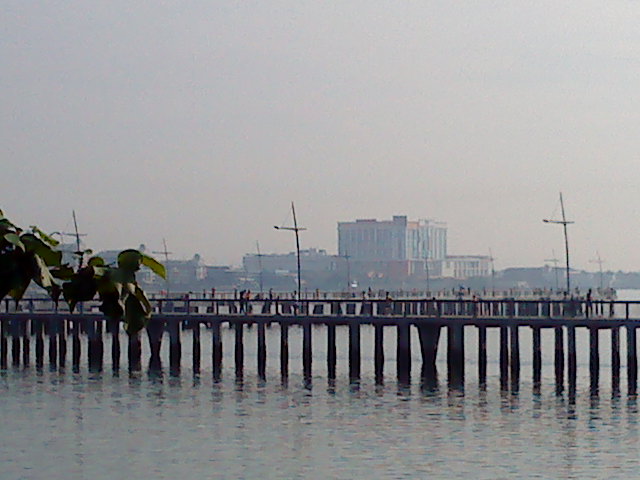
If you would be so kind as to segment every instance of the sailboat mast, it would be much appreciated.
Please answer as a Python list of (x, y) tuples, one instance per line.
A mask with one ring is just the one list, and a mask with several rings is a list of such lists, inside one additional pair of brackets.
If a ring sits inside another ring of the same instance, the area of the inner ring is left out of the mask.
[(571, 291), (570, 284), (570, 266), (569, 253), (568, 234), (567, 223), (563, 201), (562, 193), (560, 191), (560, 202), (562, 217), (562, 222), (563, 226), (565, 243), (566, 265), (566, 274), (567, 294), (569, 295)]
[(263, 291), (263, 269), (260, 248), (259, 243), (260, 242), (256, 241), (257, 254), (258, 258), (259, 270), (259, 284), (260, 292), (262, 295)]
[(297, 223), (294, 202), (290, 205), (292, 206), (292, 213), (293, 217), (294, 229), (296, 240), (297, 265), (297, 288), (298, 286), (297, 296), (298, 300), (301, 300), (301, 267), (300, 254), (299, 233), (299, 229)]

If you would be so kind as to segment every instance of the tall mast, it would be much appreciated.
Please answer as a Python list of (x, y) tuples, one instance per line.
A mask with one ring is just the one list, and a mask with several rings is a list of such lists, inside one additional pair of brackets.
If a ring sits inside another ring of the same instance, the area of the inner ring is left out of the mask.
[(259, 267), (259, 284), (260, 292), (262, 295), (263, 291), (263, 269), (260, 248), (259, 243), (260, 242), (256, 241), (257, 254)]
[(173, 253), (168, 251), (167, 246), (166, 240), (167, 239), (163, 238), (163, 251), (153, 251), (152, 254), (163, 254), (165, 260), (166, 278), (165, 276), (166, 290), (166, 298), (170, 298), (170, 288), (169, 267), (168, 265), (169, 255)]
[(294, 229), (296, 242), (297, 264), (297, 299), (301, 301), (301, 270), (300, 253), (299, 234), (299, 230), (296, 217), (295, 208), (293, 200), (291, 204), (292, 209), (292, 213), (294, 225)]
[(567, 294), (570, 294), (571, 289), (570, 286), (570, 268), (569, 249), (568, 238), (567, 225), (575, 223), (572, 221), (567, 221), (566, 219), (563, 201), (562, 193), (560, 191), (560, 204), (561, 208), (562, 220), (552, 220), (544, 219), (543, 222), (548, 223), (559, 224), (563, 225), (564, 236), (565, 244), (566, 268), (566, 278)]
[(285, 230), (294, 231), (295, 235), (296, 243), (297, 265), (297, 292), (298, 300), (302, 299), (301, 298), (301, 268), (300, 253), (299, 232), (306, 230), (306, 228), (298, 227), (295, 209), (293, 200), (291, 204), (294, 227), (284, 227), (274, 226), (275, 229), (281, 230)]
[(599, 266), (599, 278), (600, 290), (602, 293), (603, 287), (603, 275), (602, 264), (605, 263), (601, 258), (601, 257), (598, 251), (596, 251), (596, 257), (598, 257), (594, 260), (591, 260), (590, 263), (597, 263)]

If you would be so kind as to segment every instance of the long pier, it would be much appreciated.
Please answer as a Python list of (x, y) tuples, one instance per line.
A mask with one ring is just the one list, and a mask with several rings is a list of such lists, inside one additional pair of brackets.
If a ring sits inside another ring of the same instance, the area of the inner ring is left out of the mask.
[[(446, 352), (447, 380), (450, 388), (465, 388), (465, 329), (477, 329), (477, 375), (480, 386), (487, 384), (487, 330), (499, 330), (499, 380), (501, 389), (515, 391), (519, 389), (522, 332), (529, 331), (532, 345), (532, 379), (534, 391), (540, 389), (542, 362), (541, 330), (552, 329), (554, 336), (554, 371), (556, 392), (575, 395), (577, 371), (576, 329), (585, 329), (589, 335), (589, 373), (591, 394), (597, 395), (600, 383), (600, 330), (607, 331), (611, 337), (611, 390), (615, 394), (620, 392), (620, 336), (622, 328), (626, 338), (627, 374), (626, 384), (628, 395), (637, 394), (637, 353), (636, 330), (640, 324), (640, 318), (632, 318), (630, 311), (638, 302), (621, 301), (478, 299), (373, 300), (352, 298), (337, 300), (317, 299), (300, 301), (271, 299), (247, 300), (195, 299), (153, 300), (154, 313), (146, 330), (149, 354), (145, 362), (150, 370), (161, 369), (161, 351), (168, 342), (170, 373), (180, 373), (183, 337), (190, 336), (193, 373), (201, 373), (202, 332), (208, 332), (214, 381), (223, 375), (223, 346), (221, 328), (227, 324), (234, 332), (233, 363), (235, 377), (241, 379), (244, 373), (245, 330), (254, 326), (257, 330), (257, 376), (265, 380), (267, 355), (266, 328), (277, 325), (280, 332), (279, 358), (281, 380), (286, 381), (290, 373), (289, 328), (299, 326), (302, 330), (302, 372), (305, 382), (312, 382), (313, 337), (326, 334), (326, 370), (329, 381), (336, 379), (337, 347), (337, 326), (348, 326), (348, 369), (350, 382), (358, 382), (362, 373), (361, 326), (372, 325), (374, 331), (373, 353), (375, 382), (381, 384), (385, 379), (384, 336), (388, 329), (396, 329), (396, 377), (399, 384), (409, 384), (415, 376), (412, 367), (411, 336), (418, 335), (422, 361), (419, 378), (426, 387), (438, 385), (436, 362), (442, 329), (447, 331)], [(129, 371), (142, 371), (142, 335), (123, 337), (121, 324), (104, 318), (97, 308), (97, 303), (87, 302), (74, 314), (56, 307), (51, 301), (31, 299), (18, 303), (6, 301), (0, 311), (0, 369), (23, 366), (65, 368), (69, 363), (75, 371), (79, 370), (83, 355), (90, 371), (100, 371), (104, 368), (105, 343), (110, 346), (111, 368), (120, 370), (121, 352), (126, 349)]]

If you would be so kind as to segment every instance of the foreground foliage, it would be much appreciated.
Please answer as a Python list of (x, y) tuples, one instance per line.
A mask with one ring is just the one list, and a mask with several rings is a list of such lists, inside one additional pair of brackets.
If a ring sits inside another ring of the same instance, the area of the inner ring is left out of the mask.
[(117, 258), (117, 265), (107, 265), (102, 257), (92, 256), (84, 265), (84, 257), (92, 251), (76, 252), (79, 260), (76, 269), (67, 263), (62, 263), (62, 252), (57, 249), (59, 242), (35, 226), (26, 231), (12, 223), (0, 210), (0, 300), (4, 299), (7, 295), (17, 301), (21, 299), (32, 281), (45, 290), (57, 304), (61, 294), (72, 312), (80, 302), (95, 300), (96, 296), (100, 302), (100, 309), (109, 319), (124, 321), (126, 330), (130, 335), (135, 334), (145, 327), (151, 315), (152, 308), (146, 294), (139, 286), (136, 280), (136, 272), (144, 265), (162, 278), (166, 277), (165, 267), (154, 259), (137, 250), (130, 249), (120, 252)]

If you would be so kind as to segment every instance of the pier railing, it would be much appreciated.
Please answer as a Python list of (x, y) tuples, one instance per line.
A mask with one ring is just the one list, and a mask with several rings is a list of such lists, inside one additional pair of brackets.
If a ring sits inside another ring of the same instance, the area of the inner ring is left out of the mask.
[[(522, 331), (531, 330), (533, 378), (534, 389), (540, 389), (542, 357), (541, 329), (548, 328), (554, 331), (554, 367), (556, 391), (561, 394), (567, 384), (570, 396), (576, 392), (576, 328), (583, 328), (589, 331), (589, 368), (591, 394), (598, 393), (600, 368), (599, 335), (601, 330), (611, 332), (611, 388), (614, 393), (620, 391), (620, 328), (626, 330), (627, 390), (630, 395), (637, 392), (636, 329), (640, 324), (640, 301), (614, 301), (575, 299), (560, 300), (470, 299), (306, 299), (298, 301), (287, 299), (220, 299), (177, 298), (153, 300), (154, 314), (146, 330), (149, 348), (148, 369), (160, 370), (163, 338), (168, 337), (170, 373), (179, 374), (182, 364), (182, 338), (187, 331), (192, 341), (192, 368), (194, 373), (201, 374), (202, 331), (209, 332), (213, 378), (217, 380), (222, 376), (223, 346), (221, 328), (228, 326), (234, 331), (233, 360), (236, 379), (244, 376), (244, 330), (255, 326), (257, 331), (257, 375), (266, 379), (266, 327), (277, 326), (280, 334), (279, 357), (280, 378), (285, 382), (289, 375), (289, 328), (299, 326), (302, 330), (302, 372), (306, 382), (312, 379), (312, 340), (314, 336), (326, 334), (326, 364), (329, 381), (336, 378), (337, 351), (336, 347), (337, 325), (347, 325), (349, 380), (360, 381), (362, 361), (360, 331), (367, 324), (375, 330), (373, 350), (375, 382), (384, 382), (384, 333), (389, 328), (395, 329), (397, 381), (403, 384), (409, 383), (412, 377), (411, 332), (418, 334), (422, 362), (419, 378), (427, 386), (437, 384), (436, 358), (442, 329), (447, 331), (446, 351), (448, 384), (452, 387), (463, 388), (465, 375), (465, 328), (477, 328), (477, 364), (479, 385), (487, 385), (487, 328), (499, 329), (499, 374), (501, 389), (517, 391), (520, 381), (520, 341)], [(80, 369), (83, 347), (86, 342), (86, 359), (90, 370), (103, 370), (106, 342), (111, 346), (111, 369), (120, 370), (122, 350), (126, 349), (129, 371), (142, 370), (142, 341), (140, 335), (124, 337), (121, 323), (104, 319), (95, 302), (85, 302), (72, 314), (62, 303), (55, 305), (51, 300), (31, 298), (19, 302), (5, 301), (0, 307), (0, 369), (23, 366), (66, 368), (70, 349), (71, 368)]]

